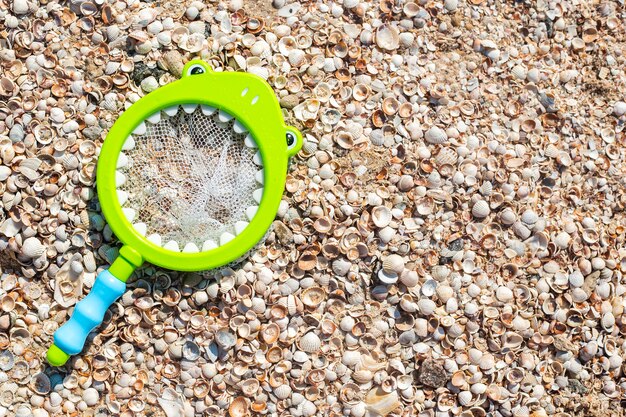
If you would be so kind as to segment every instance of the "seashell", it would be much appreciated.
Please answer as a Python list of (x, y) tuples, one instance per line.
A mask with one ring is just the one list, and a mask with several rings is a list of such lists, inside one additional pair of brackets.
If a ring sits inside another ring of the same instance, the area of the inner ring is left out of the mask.
[(517, 221), (517, 217), (514, 211), (509, 208), (505, 208), (499, 215), (500, 219), (502, 223), (508, 226), (511, 225)]
[(0, 96), (10, 97), (11, 96), (17, 91), (17, 87), (15, 83), (11, 79), (6, 77), (2, 77), (1, 79), (0, 77)]
[(406, 270), (400, 275), (399, 281), (407, 287), (410, 288), (415, 287), (419, 282), (419, 276), (416, 271)]
[(380, 269), (378, 273), (378, 277), (381, 282), (386, 285), (390, 285), (395, 284), (398, 280), (398, 274), (394, 272), (390, 271), (388, 272), (383, 269)]
[(473, 396), (471, 392), (469, 391), (462, 391), (457, 394), (457, 398), (460, 405), (463, 406), (469, 406), (473, 401)]
[(373, 379), (374, 374), (371, 371), (367, 370), (358, 370), (352, 373), (352, 377), (356, 382), (361, 384), (365, 384), (369, 382)]
[(501, 388), (498, 385), (492, 384), (487, 387), (486, 393), (487, 397), (494, 401), (499, 401), (502, 397), (502, 392)]
[(419, 12), (420, 8), (418, 4), (414, 2), (408, 2), (403, 5), (403, 11), (407, 17), (411, 18), (416, 16)]
[(11, 296), (7, 294), (0, 299), (0, 305), (3, 311), (6, 312), (10, 312), (14, 310), (16, 304), (15, 299)]
[(480, 383), (475, 383), (471, 385), (470, 390), (473, 394), (478, 395), (480, 395), (486, 392), (488, 387), (484, 384), (479, 382)]
[(484, 200), (479, 200), (473, 205), (472, 210), (472, 215), (477, 218), (483, 218), (487, 217), (490, 213), (490, 208), (488, 203)]
[(529, 209), (527, 210), (526, 210), (522, 213), (521, 218), (522, 222), (527, 223), (525, 224), (531, 225), (535, 224), (538, 220), (538, 216), (533, 210)]
[(587, 243), (588, 244), (593, 244), (597, 243), (599, 239), (599, 235), (597, 231), (594, 229), (584, 229), (582, 235), (583, 241)]
[(553, 241), (556, 246), (561, 249), (567, 249), (568, 246), (571, 239), (570, 235), (566, 232), (560, 232), (560, 233), (556, 235)]
[(228, 412), (230, 417), (243, 417), (249, 415), (249, 404), (248, 400), (244, 397), (240, 396), (241, 397), (237, 397), (233, 400), (228, 408)]
[(276, 397), (281, 400), (286, 399), (291, 395), (292, 391), (291, 387), (289, 385), (283, 384), (284, 385), (280, 385), (275, 388), (274, 388), (273, 392)]
[(182, 358), (189, 361), (194, 361), (198, 359), (200, 355), (200, 350), (197, 344), (192, 341), (186, 341), (182, 348)]
[(326, 294), (324, 290), (320, 287), (309, 287), (302, 291), (300, 298), (303, 304), (309, 307), (316, 307), (320, 306), (325, 299)]
[(401, 118), (406, 119), (410, 118), (413, 114), (413, 106), (410, 102), (405, 102), (400, 105), (398, 112)]
[(422, 216), (427, 216), (433, 213), (433, 212), (435, 208), (435, 201), (430, 197), (426, 196), (418, 200), (416, 204), (416, 208), (418, 213)]
[(354, 140), (350, 134), (346, 132), (342, 132), (337, 134), (337, 136), (335, 140), (339, 146), (340, 146), (344, 149), (352, 149), (354, 146)]
[(297, 408), (299, 409), (302, 416), (306, 417), (310, 417), (316, 414), (317, 408), (313, 402), (308, 400), (306, 400)]
[(353, 87), (352, 92), (353, 98), (358, 101), (363, 101), (367, 99), (371, 92), (371, 88), (367, 85), (358, 83)]
[(391, 413), (401, 405), (396, 391), (392, 391), (391, 393), (386, 393), (382, 388), (378, 387), (369, 391), (366, 396), (364, 402), (365, 402), (367, 411), (372, 415), (385, 416)]
[(276, 342), (280, 335), (280, 330), (279, 326), (275, 323), (268, 323), (261, 331), (261, 336), (264, 342), (268, 344), (272, 344)]
[(288, 312), (286, 306), (279, 304), (275, 304), (277, 305), (273, 305), (270, 309), (270, 316), (275, 319), (281, 319), (287, 316)]
[(267, 404), (265, 401), (258, 400), (256, 400), (252, 402), (251, 407), (252, 411), (254, 411), (256, 413), (261, 413), (266, 410)]
[(570, 70), (561, 71), (559, 75), (559, 80), (562, 84), (566, 84), (571, 81), (575, 79), (578, 75), (578, 71), (574, 69), (568, 69)]
[(266, 359), (271, 363), (276, 363), (280, 362), (283, 358), (283, 352), (281, 348), (277, 346), (273, 346), (268, 349), (268, 350), (266, 354)]
[(45, 253), (46, 249), (44, 245), (35, 237), (30, 237), (25, 239), (22, 245), (22, 254), (27, 257), (32, 259), (34, 258), (38, 258)]
[(391, 210), (385, 206), (377, 206), (372, 209), (371, 216), (373, 222), (377, 227), (382, 228), (388, 226), (392, 219)]
[(516, 79), (521, 80), (525, 80), (527, 76), (527, 70), (525, 66), (521, 65), (516, 65), (511, 69), (511, 73)]
[(513, 332), (505, 332), (503, 336), (502, 337), (502, 346), (507, 348), (514, 349), (518, 348), (523, 342), (523, 337), (517, 333)]
[(399, 38), (400, 33), (396, 27), (389, 24), (383, 24), (377, 27), (375, 37), (375, 41), (378, 47), (385, 50), (392, 51), (397, 50), (399, 46), (400, 36)]
[(422, 298), (417, 303), (420, 313), (427, 316), (433, 314), (436, 308), (436, 305), (434, 301), (426, 298)]
[(10, 371), (13, 367), (15, 363), (15, 359), (13, 354), (11, 351), (7, 350), (3, 350), (0, 354), (0, 370), (5, 371)]
[(334, 334), (337, 328), (336, 324), (331, 320), (329, 319), (325, 319), (321, 321), (320, 325), (320, 329), (322, 333), (326, 336), (329, 336)]
[(321, 342), (320, 338), (316, 334), (312, 332), (308, 332), (298, 340), (298, 347), (303, 351), (309, 353), (313, 353), (318, 351), (321, 346)]
[(354, 327), (356, 322), (355, 322), (354, 318), (348, 315), (345, 315), (340, 322), (340, 328), (345, 332), (351, 332), (353, 327)]
[(34, 376), (31, 381), (31, 386), (34, 392), (40, 395), (45, 395), (49, 393), (51, 389), (51, 383), (49, 377), (45, 374), (40, 372)]
[(400, 104), (399, 104), (398, 100), (393, 97), (388, 97), (383, 100), (382, 107), (382, 109), (385, 114), (389, 116), (396, 115), (394, 114), (398, 113)]
[(433, 296), (435, 294), (438, 283), (433, 279), (429, 279), (424, 282), (424, 283), (421, 288), (421, 292), (423, 296), (429, 297)]
[(384, 271), (388, 273), (394, 273), (399, 275), (404, 271), (405, 263), (403, 257), (399, 255), (395, 254), (391, 254), (386, 257), (383, 261), (382, 266)]
[(507, 370), (506, 376), (507, 380), (513, 384), (518, 383), (522, 381), (525, 375), (525, 372), (523, 368), (513, 368), (508, 371)]
[(454, 165), (458, 158), (458, 153), (451, 148), (447, 147), (443, 147), (438, 153), (435, 158), (436, 163), (439, 165)]
[(259, 381), (255, 378), (250, 378), (243, 381), (240, 386), (243, 393), (248, 397), (254, 397), (255, 395), (258, 391), (260, 387), (260, 385)]
[(304, 252), (306, 253), (303, 253), (298, 261), (298, 267), (304, 271), (309, 271), (315, 268), (317, 264), (317, 256), (311, 253)]
[(593, 42), (597, 40), (599, 36), (597, 29), (594, 27), (590, 26), (583, 29), (582, 38), (582, 39), (585, 43), (589, 43)]
[(618, 101), (614, 104), (613, 109), (613, 115), (620, 117), (626, 114), (626, 102), (622, 101)]
[(445, 131), (440, 128), (436, 126), (434, 126), (427, 130), (425, 134), (425, 138), (428, 143), (435, 144), (440, 144), (444, 143), (448, 141), (448, 136)]
[(614, 326), (616, 321), (614, 316), (612, 312), (609, 311), (602, 316), (601, 322), (602, 326), (605, 330), (610, 331), (613, 327)]
[(221, 347), (225, 350), (228, 350), (236, 344), (236, 338), (228, 329), (224, 329), (219, 331), (215, 335), (215, 342)]

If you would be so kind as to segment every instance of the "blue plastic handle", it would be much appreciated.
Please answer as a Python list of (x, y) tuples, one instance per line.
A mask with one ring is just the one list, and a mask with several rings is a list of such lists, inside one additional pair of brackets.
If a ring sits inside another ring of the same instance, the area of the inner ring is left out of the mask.
[(47, 357), (50, 364), (56, 366), (63, 365), (71, 355), (75, 355), (82, 351), (87, 337), (92, 330), (102, 323), (106, 310), (126, 291), (126, 284), (112, 275), (109, 271), (105, 270), (98, 275), (89, 294), (75, 306), (72, 316), (64, 325), (54, 333), (54, 343), (48, 351)]

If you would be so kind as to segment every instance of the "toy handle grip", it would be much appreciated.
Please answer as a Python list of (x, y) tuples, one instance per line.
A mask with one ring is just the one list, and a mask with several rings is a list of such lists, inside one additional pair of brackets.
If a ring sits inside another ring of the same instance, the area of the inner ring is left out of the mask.
[(70, 319), (54, 333), (54, 343), (49, 349), (47, 355), (48, 362), (54, 366), (62, 366), (70, 356), (80, 353), (90, 332), (102, 323), (106, 310), (126, 291), (126, 284), (112, 275), (108, 270), (104, 270), (98, 275), (90, 293), (76, 305)]
[(135, 269), (143, 263), (142, 257), (134, 250), (127, 246), (120, 248), (120, 254), (108, 270), (104, 270), (97, 276), (94, 284), (89, 294), (75, 306), (73, 313), (70, 319), (54, 333), (54, 342), (47, 352), (47, 361), (54, 366), (64, 365), (71, 355), (80, 353), (90, 332), (102, 323), (106, 311), (126, 290), (126, 281)]

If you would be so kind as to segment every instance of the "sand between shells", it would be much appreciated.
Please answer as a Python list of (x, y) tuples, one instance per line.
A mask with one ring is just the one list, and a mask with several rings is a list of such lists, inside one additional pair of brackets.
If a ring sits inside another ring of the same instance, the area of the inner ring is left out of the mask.
[[(195, 415), (348, 416), (621, 416), (625, 399), (624, 358), (626, 347), (624, 217), (624, 121), (624, 7), (610, 1), (496, 2), (491, 0), (275, 1), (184, 2), (0, 0), (0, 267), (0, 416), (191, 416)], [(95, 166), (104, 137), (121, 112), (145, 94), (179, 77), (185, 61), (202, 57), (218, 71), (244, 70), (266, 78), (279, 97), (287, 120), (305, 131), (306, 143), (290, 167), (284, 199), (269, 238), (238, 265), (204, 273), (177, 273), (144, 266), (129, 282), (129, 291), (111, 308), (99, 333), (92, 335), (84, 352), (59, 369), (47, 367), (43, 358), (55, 330), (66, 321), (73, 305), (91, 288), (96, 274), (116, 257), (119, 245), (100, 213), (95, 192)]]

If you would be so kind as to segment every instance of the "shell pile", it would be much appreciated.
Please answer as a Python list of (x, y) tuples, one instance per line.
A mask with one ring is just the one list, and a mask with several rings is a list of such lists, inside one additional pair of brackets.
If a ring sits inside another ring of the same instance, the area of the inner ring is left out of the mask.
[[(9, 416), (321, 416), (461, 416), (466, 417), (621, 416), (626, 393), (625, 238), (625, 40), (623, 4), (611, 1), (381, 0), (260, 1), (0, 0), (0, 416)], [(89, 291), (97, 273), (115, 259), (119, 246), (102, 216), (94, 191), (94, 169), (104, 137), (119, 114), (147, 93), (179, 77), (185, 61), (201, 57), (217, 70), (250, 72), (266, 78), (278, 96), (288, 122), (304, 130), (306, 143), (290, 168), (283, 201), (269, 238), (235, 267), (203, 273), (177, 273), (146, 266), (132, 276), (127, 293), (110, 309), (101, 328), (90, 336), (85, 351), (60, 368), (47, 367), (44, 357), (55, 330), (67, 320), (73, 305)]]

